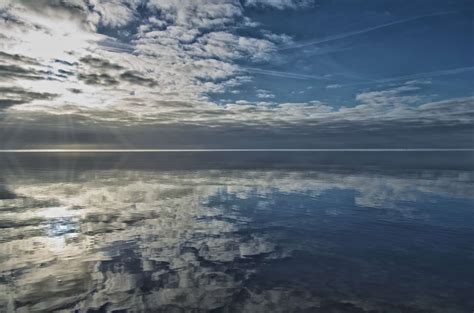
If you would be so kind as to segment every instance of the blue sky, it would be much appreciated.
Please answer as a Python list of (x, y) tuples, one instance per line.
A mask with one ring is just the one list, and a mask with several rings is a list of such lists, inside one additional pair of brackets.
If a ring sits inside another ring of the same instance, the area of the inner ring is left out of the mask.
[[(295, 43), (282, 47), (278, 52), (278, 56), (274, 61), (258, 65), (258, 69), (276, 71), (280, 73), (251, 72), (254, 76), (254, 80), (242, 89), (248, 93), (249, 100), (255, 101), (255, 89), (266, 89), (283, 101), (310, 101), (316, 99), (336, 106), (357, 104), (353, 101), (358, 93), (392, 87), (410, 80), (425, 80), (423, 88), (416, 93), (420, 96), (424, 96), (431, 100), (438, 100), (456, 97), (462, 97), (472, 93), (473, 59), (474, 52), (472, 11), (466, 11), (467, 1), (463, 7), (460, 1), (452, 2), (442, 1), (419, 2), (395, 1), (382, 1), (377, 5), (369, 5), (367, 1), (326, 1), (309, 9), (294, 11), (256, 10), (249, 15), (276, 33), (282, 32), (292, 37)], [(285, 78), (283, 73), (299, 74), (301, 77), (289, 75)], [(460, 69), (457, 73), (448, 73), (453, 69)], [(313, 79), (309, 76), (320, 77)]]
[[(435, 146), (472, 145), (472, 126), (474, 63), (474, 4), (470, 1), (405, 1), (231, 0), (59, 0), (17, 1), (5, 0), (0, 5), (0, 92), (0, 120), (2, 127), (3, 146), (28, 145), (28, 132), (41, 133), (36, 144), (84, 144), (108, 141), (103, 133), (110, 129), (130, 145), (156, 146), (160, 142), (169, 145), (169, 140), (144, 140), (158, 133), (175, 133), (175, 142), (203, 141), (202, 146), (227, 142), (224, 132), (232, 138), (246, 134), (238, 146), (281, 145), (321, 147), (334, 142), (346, 147), (350, 143), (360, 146), (402, 146), (411, 139), (410, 145)], [(350, 139), (349, 133), (360, 133), (359, 137)], [(322, 142), (316, 134), (326, 134)], [(378, 135), (367, 134), (368, 128)], [(195, 137), (196, 131), (204, 135)]]

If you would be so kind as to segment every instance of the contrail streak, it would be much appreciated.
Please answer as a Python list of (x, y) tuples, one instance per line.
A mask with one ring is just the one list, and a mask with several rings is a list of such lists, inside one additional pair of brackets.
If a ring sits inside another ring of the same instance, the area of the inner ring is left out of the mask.
[(336, 86), (339, 87), (353, 86), (369, 84), (383, 83), (387, 83), (392, 82), (403, 80), (410, 80), (424, 78), (428, 78), (438, 76), (450, 75), (463, 73), (471, 71), (474, 71), (474, 65), (469, 67), (465, 67), (450, 69), (436, 71), (419, 73), (400, 76), (385, 78), (355, 83), (343, 84)]
[[(419, 73), (405, 75), (401, 76), (391, 77), (367, 81), (354, 83), (344, 84), (337, 84), (338, 87), (350, 86), (365, 85), (363, 84), (381, 83), (397, 81), (406, 79), (410, 79), (427, 78), (435, 76), (440, 76), (458, 74), (468, 72), (474, 70), (474, 66), (468, 66), (470, 67), (465, 67), (450, 69)], [(327, 80), (329, 79), (321, 76), (314, 75), (298, 74), (299, 73), (286, 72), (245, 67), (243, 70), (252, 73), (272, 76), (285, 78), (289, 78), (303, 80)]]
[(255, 68), (244, 67), (243, 70), (251, 73), (260, 74), (278, 77), (286, 78), (290, 78), (304, 80), (325, 80), (327, 79), (321, 76), (311, 75), (310, 75), (287, 72), (278, 71)]
[(440, 12), (431, 14), (415, 16), (410, 18), (403, 19), (388, 23), (364, 29), (343, 33), (335, 35), (320, 39), (298, 43), (292, 45), (284, 46), (278, 49), (280, 51), (284, 50), (295, 49), (304, 47), (333, 41), (350, 37), (371, 32), (377, 30), (401, 24), (425, 18), (446, 15), (450, 14), (457, 13), (457, 11), (447, 11), (445, 12)]

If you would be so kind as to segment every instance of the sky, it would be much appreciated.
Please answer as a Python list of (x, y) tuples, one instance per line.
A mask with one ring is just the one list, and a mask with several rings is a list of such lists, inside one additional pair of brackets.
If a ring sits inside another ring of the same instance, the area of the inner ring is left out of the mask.
[(474, 148), (474, 2), (459, 0), (337, 0), (0, 0), (0, 148), (236, 148)]

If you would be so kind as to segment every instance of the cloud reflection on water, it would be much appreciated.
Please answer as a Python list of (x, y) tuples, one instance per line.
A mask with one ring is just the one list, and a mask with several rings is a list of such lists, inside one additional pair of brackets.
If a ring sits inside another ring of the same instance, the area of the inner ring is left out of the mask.
[[(358, 208), (378, 209), (375, 217), (378, 221), (405, 220), (418, 220), (429, 225), (439, 224), (416, 203), (443, 197), (454, 199), (472, 199), (472, 172), (414, 172), (399, 176), (360, 172), (294, 171), (279, 170), (265, 171), (222, 171), (218, 170), (174, 171), (103, 170), (99, 171), (86, 171), (71, 179), (59, 179), (38, 173), (27, 175), (5, 175), (0, 206), (0, 295), (0, 309), (19, 312), (87, 309), (179, 312), (193, 310), (198, 312), (218, 309), (225, 312), (244, 311), (265, 311), (284, 312), (298, 310), (353, 312), (387, 309), (386, 299), (368, 299), (356, 294), (353, 286), (345, 290), (316, 292), (307, 288), (278, 287), (268, 288), (259, 285), (254, 278), (265, 264), (290, 259), (305, 249), (311, 253), (320, 253), (332, 245), (345, 247), (345, 243), (325, 241), (324, 236), (297, 243), (287, 233), (318, 227), (334, 236), (339, 236), (338, 229), (331, 230), (328, 221), (335, 216), (356, 214)], [(428, 302), (436, 301), (430, 295), (419, 304), (412, 299), (397, 300), (391, 309), (398, 306), (407, 312), (426, 307)], [(338, 277), (333, 282), (340, 288)]]

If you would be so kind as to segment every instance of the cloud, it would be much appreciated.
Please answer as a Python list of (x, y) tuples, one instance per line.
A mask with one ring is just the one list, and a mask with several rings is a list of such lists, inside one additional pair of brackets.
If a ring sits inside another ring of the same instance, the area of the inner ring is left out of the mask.
[(243, 70), (252, 73), (265, 75), (284, 78), (289, 78), (301, 80), (327, 80), (327, 78), (323, 76), (314, 75), (310, 75), (297, 73), (288, 72), (272, 70), (262, 69), (260, 68), (244, 67)]
[[(40, 112), (50, 112), (50, 114), (67, 114), (85, 118), (84, 122), (101, 121), (105, 123), (118, 122), (128, 125), (192, 125), (199, 125), (205, 127), (231, 128), (237, 126), (244, 126), (253, 128), (257, 130), (262, 127), (273, 127), (277, 130), (285, 127), (300, 128), (302, 132), (306, 132), (307, 127), (316, 127), (319, 132), (334, 131), (340, 133), (350, 130), (378, 129), (380, 133), (391, 132), (399, 128), (459, 127), (467, 127), (472, 123), (473, 117), (471, 108), (474, 102), (473, 98), (462, 98), (446, 101), (430, 102), (414, 106), (402, 103), (396, 96), (385, 97), (368, 93), (359, 97), (360, 104), (349, 107), (341, 107), (336, 109), (326, 104), (316, 101), (308, 103), (281, 103), (260, 101), (256, 103), (240, 101), (223, 105), (217, 105), (210, 102), (199, 102), (159, 101), (150, 99), (146, 102), (142, 102), (134, 96), (128, 94), (121, 99), (125, 104), (123, 108), (112, 106), (108, 107), (105, 101), (101, 111), (94, 107), (90, 109), (86, 107), (64, 106), (59, 108), (42, 101)], [(26, 104), (9, 108), (7, 112), (10, 121), (26, 118), (38, 110), (38, 103), (34, 105)], [(419, 101), (410, 97), (410, 101)], [(272, 98), (262, 98), (267, 101)], [(411, 134), (416, 137), (416, 133)]]
[(6, 61), (24, 64), (31, 64), (36, 65), (38, 64), (37, 60), (17, 54), (11, 54), (4, 52), (0, 51), (0, 60), (3, 60), (3, 62), (7, 62)]
[(126, 25), (132, 22), (136, 17), (136, 8), (140, 5), (142, 1), (136, 0), (107, 0), (103, 1), (99, 0), (93, 0), (89, 2), (90, 13), (89, 20), (99, 20), (102, 25), (112, 27), (121, 27)]
[[(197, 125), (205, 127), (232, 127), (237, 126), (266, 127), (309, 127), (315, 125), (329, 129), (343, 129), (349, 125), (379, 127), (385, 125), (411, 125), (417, 123), (421, 126), (431, 127), (442, 123), (446, 125), (465, 125), (472, 119), (469, 108), (473, 98), (461, 97), (431, 104), (429, 97), (419, 97), (420, 86), (416, 84), (403, 84), (392, 89), (359, 91), (352, 101), (341, 103), (322, 102), (314, 99), (283, 101), (268, 87), (254, 89), (257, 102), (238, 100), (239, 88), (251, 82), (254, 74), (306, 81), (330, 81), (327, 75), (308, 75), (295, 72), (271, 70), (261, 64), (271, 65), (280, 45), (293, 45), (293, 38), (283, 33), (274, 33), (255, 23), (245, 14), (256, 6), (280, 9), (305, 7), (312, 3), (305, 1), (255, 1), (213, 0), (185, 1), (175, 0), (153, 1), (85, 1), (79, 0), (57, 1), (22, 1), (5, 2), (1, 8), (0, 26), (2, 38), (0, 42), (0, 88), (9, 88), (10, 92), (2, 98), (3, 113), (13, 121), (39, 119), (45, 121), (51, 116), (65, 116), (89, 123), (116, 123), (120, 125)], [(397, 77), (377, 81), (389, 82), (417, 79), (433, 75), (447, 75), (471, 71), (470, 66), (457, 69)], [(419, 16), (378, 26), (383, 27), (431, 16)], [(232, 92), (236, 98), (232, 100), (214, 99)], [(121, 31), (129, 33), (125, 39), (105, 34), (116, 34)], [(327, 88), (342, 86), (334, 83)]]
[(334, 41), (364, 34), (390, 27), (431, 17), (435, 17), (440, 16), (458, 13), (457, 11), (448, 11), (446, 12), (438, 12), (430, 14), (420, 15), (398, 20), (391, 22), (367, 28), (334, 35), (324, 38), (306, 41), (307, 42), (300, 42), (294, 43), (281, 47), (279, 50), (297, 49), (320, 44)]
[(137, 73), (130, 71), (126, 71), (120, 75), (120, 78), (128, 82), (139, 85), (146, 85), (150, 87), (153, 87), (157, 85), (156, 81), (152, 79), (144, 77), (143, 77), (138, 73)]
[(174, 0), (151, 0), (147, 4), (148, 8), (154, 9), (158, 13), (158, 17), (168, 23), (189, 28), (211, 29), (224, 27), (224, 26), (234, 22), (236, 18), (242, 17), (243, 12), (239, 2), (232, 0), (200, 0), (196, 1)]
[(57, 94), (49, 93), (40, 93), (27, 90), (13, 86), (8, 87), (4, 87), (0, 86), (0, 110), (12, 106), (22, 104), (29, 103), (36, 100), (51, 100), (58, 96)]
[(253, 7), (251, 6), (271, 7), (282, 10), (283, 9), (293, 9), (309, 7), (314, 5), (314, 0), (245, 0), (244, 2), (246, 6)]
[(225, 32), (211, 32), (200, 37), (195, 44), (190, 47), (192, 56), (197, 56), (209, 58), (218, 58), (222, 60), (237, 60), (243, 58), (247, 58), (256, 61), (261, 61), (268, 60), (276, 47), (273, 42), (263, 39), (250, 38), (241, 36), (237, 36), (233, 34)]
[[(2, 66), (3, 79), (10, 83), (14, 78), (16, 86), (40, 93), (55, 91), (59, 96), (49, 103), (33, 101), (26, 110), (50, 114), (50, 108), (68, 112), (75, 107), (80, 112), (97, 110), (97, 116), (104, 110), (125, 112), (129, 110), (132, 117), (139, 102), (151, 112), (167, 110), (166, 105), (162, 108), (154, 107), (170, 101), (197, 103), (205, 103), (210, 93), (221, 93), (248, 81), (249, 77), (236, 62), (243, 60), (259, 62), (270, 60), (276, 48), (276, 43), (289, 40), (288, 36), (265, 31), (265, 36), (243, 36), (236, 33), (235, 23), (243, 22), (242, 28), (253, 27), (244, 13), (244, 9), (238, 1), (228, 0), (224, 1), (204, 0), (196, 2), (174, 0), (160, 1), (72, 1), (24, 1), (10, 2), (2, 7), (2, 33), (7, 39), (0, 44), (0, 51), (9, 56)], [(96, 32), (100, 28), (122, 28), (130, 24), (134, 34), (127, 43)], [(27, 59), (36, 62), (34, 66), (27, 64)], [(149, 14), (143, 15), (143, 10), (148, 10)], [(205, 112), (208, 104), (203, 104)], [(26, 81), (34, 79), (38, 82)]]
[(108, 70), (119, 70), (124, 68), (121, 65), (112, 63), (108, 60), (102, 58), (94, 57), (90, 55), (84, 57), (81, 57), (79, 61), (92, 67), (95, 69)]
[(108, 86), (117, 85), (119, 82), (115, 79), (109, 75), (105, 73), (100, 73), (102, 74), (80, 74), (79, 73), (78, 78), (83, 81), (87, 84), (94, 85), (101, 85)]
[(73, 20), (81, 21), (87, 28), (96, 29), (99, 25), (113, 27), (122, 27), (134, 21), (137, 17), (137, 10), (139, 6), (143, 5), (143, 1), (139, 0), (20, 0), (16, 1), (6, 0), (6, 4), (4, 4), (3, 9), (7, 9), (11, 14), (13, 10), (13, 16), (21, 11), (22, 7), (27, 8), (29, 12), (23, 12), (29, 14), (36, 12), (54, 18), (60, 17), (66, 15)]
[(276, 96), (267, 90), (262, 89), (258, 89), (257, 91), (256, 89), (256, 94), (257, 98), (262, 99), (272, 99)]
[(0, 51), (0, 83), (4, 82), (9, 83), (12, 81), (19, 79), (35, 80), (44, 79), (45, 76), (49, 75), (48, 68), (46, 68), (39, 63), (38, 60), (17, 54), (12, 54)]
[[(238, 101), (221, 104), (216, 104), (204, 98), (200, 99), (182, 101), (183, 93), (175, 97), (171, 91), (166, 97), (160, 98), (159, 94), (145, 94), (150, 86), (159, 86), (160, 81), (138, 75), (138, 73), (116, 71), (115, 77), (105, 74), (93, 74), (79, 78), (93, 87), (99, 86), (114, 87), (109, 90), (103, 90), (93, 99), (89, 99), (89, 106), (77, 106), (72, 103), (60, 105), (51, 101), (32, 102), (8, 108), (8, 113), (11, 119), (21, 118), (23, 114), (46, 112), (57, 114), (70, 114), (82, 116), (92, 121), (114, 121), (133, 125), (186, 124), (196, 124), (204, 126), (225, 126), (246, 125), (256, 127), (260, 125), (271, 125), (278, 128), (288, 124), (293, 127), (315, 125), (325, 128), (339, 128), (344, 129), (349, 125), (358, 128), (366, 126), (380, 128), (398, 125), (418, 125), (423, 128), (439, 125), (468, 125), (473, 119), (471, 109), (474, 99), (469, 97), (433, 102), (417, 94), (426, 83), (422, 81), (411, 81), (390, 89), (365, 91), (356, 95), (353, 104), (336, 108), (326, 103), (316, 100), (298, 103), (282, 103), (275, 100), (274, 95), (263, 89), (256, 90), (256, 96), (263, 101), (256, 102)], [(220, 72), (226, 63), (215, 60), (200, 60), (188, 65), (182, 73), (189, 73), (206, 81), (202, 87), (218, 92), (223, 85), (209, 82), (225, 78), (226, 71)], [(131, 94), (126, 84), (136, 85)], [(112, 102), (108, 102), (112, 95), (121, 97)], [(82, 92), (78, 97), (84, 97)], [(68, 90), (70, 98), (72, 93)]]
[(450, 75), (460, 74), (474, 71), (474, 66), (469, 66), (465, 67), (444, 69), (428, 72), (415, 73), (406, 75), (384, 78), (353, 83), (341, 85), (329, 85), (328, 88), (338, 88), (346, 86), (355, 86), (372, 84), (389, 83), (403, 81), (418, 80), (425, 79), (429, 79), (434, 77)]
[(421, 99), (419, 95), (414, 94), (415, 92), (420, 90), (421, 88), (415, 85), (411, 84), (405, 84), (405, 85), (398, 87), (386, 90), (378, 91), (373, 91), (360, 93), (356, 95), (356, 101), (360, 102), (364, 105), (381, 107), (382, 106), (390, 105), (394, 106), (399, 105), (410, 105), (420, 101)]
[(41, 73), (36, 72), (32, 70), (29, 70), (19, 66), (13, 65), (4, 65), (0, 64), (0, 80), (8, 80), (16, 78), (37, 79), (42, 79), (43, 75), (41, 75)]

